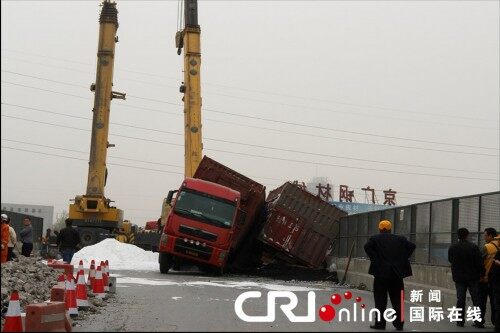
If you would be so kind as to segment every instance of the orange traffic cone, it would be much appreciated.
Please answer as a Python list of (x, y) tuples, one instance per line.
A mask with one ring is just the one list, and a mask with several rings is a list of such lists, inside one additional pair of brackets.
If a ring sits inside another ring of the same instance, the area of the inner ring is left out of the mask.
[(65, 282), (66, 278), (64, 274), (63, 274), (59, 275), (59, 276), (57, 281), (60, 282)]
[(78, 283), (79, 275), (81, 270), (83, 270), (83, 260), (81, 260), (80, 259), (79, 264), (76, 277), (75, 280), (76, 283)]
[(96, 297), (101, 299), (105, 298), (105, 292), (104, 288), (102, 271), (100, 266), (98, 266), (97, 269), (94, 283), (93, 284), (93, 292), (96, 296)]
[(4, 332), (23, 332), (22, 322), (21, 315), (21, 311), (18, 291), (14, 290), (11, 294), (7, 312), (5, 316), (5, 323), (3, 329)]
[(78, 280), (76, 288), (76, 299), (77, 307), (80, 308), (85, 307), (89, 307), (88, 297), (87, 296), (87, 290), (84, 279), (85, 279), (83, 270), (82, 268), (79, 272), (78, 276)]
[(72, 316), (76, 316), (78, 315), (78, 311), (76, 297), (75, 284), (74, 286), (73, 276), (70, 274), (68, 274), (66, 282), (66, 291), (65, 295), (66, 311), (67, 309), (69, 315)]
[(93, 289), (93, 285), (95, 277), (95, 264), (93, 263), (91, 263), (88, 277), (87, 281), (87, 285), (90, 286), (91, 289)]
[(107, 272), (107, 269), (104, 261), (102, 261), (101, 264), (102, 269), (103, 283), (104, 288), (105, 292), (108, 292), (109, 290), (109, 280)]

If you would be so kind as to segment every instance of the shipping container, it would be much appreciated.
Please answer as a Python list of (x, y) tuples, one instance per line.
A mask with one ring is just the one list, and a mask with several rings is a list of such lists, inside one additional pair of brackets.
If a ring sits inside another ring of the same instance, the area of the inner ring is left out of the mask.
[(258, 234), (259, 223), (261, 219), (261, 213), (265, 204), (265, 186), (213, 160), (206, 156), (204, 156), (193, 177), (225, 186), (240, 193), (241, 197), (240, 202), (240, 216), (236, 217), (238, 222), (236, 226), (232, 241), (232, 248), (238, 248), (242, 251), (233, 251), (230, 261), (235, 268), (237, 262), (246, 265), (247, 255), (244, 260), (240, 255), (249, 254), (254, 246), (254, 240)]
[(339, 219), (348, 214), (343, 211), (294, 184), (289, 182), (270, 192), (266, 200), (267, 208), (267, 215), (258, 239), (266, 245), (265, 252), (275, 258), (287, 261), (291, 263), (299, 263), (311, 267), (319, 267), (323, 262), (326, 256), (331, 249), (339, 230)]
[(146, 230), (150, 230), (157, 231), (159, 230), (158, 223), (157, 221), (147, 221), (144, 228)]

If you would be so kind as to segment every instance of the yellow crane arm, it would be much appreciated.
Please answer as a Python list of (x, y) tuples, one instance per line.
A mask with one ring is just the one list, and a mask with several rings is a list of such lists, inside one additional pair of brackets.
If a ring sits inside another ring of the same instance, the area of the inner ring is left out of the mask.
[(185, 177), (192, 177), (194, 174), (202, 158), (202, 134), (201, 111), (202, 100), (201, 95), (201, 84), (200, 77), (201, 57), (200, 36), (201, 30), (198, 24), (197, 4), (197, 0), (185, 0), (185, 26), (183, 32), (184, 62), (184, 84), (181, 88), (181, 92), (184, 93), (183, 99), (184, 103), (185, 125)]
[(73, 225), (83, 228), (79, 230), (83, 245), (89, 245), (96, 242), (100, 233), (120, 227), (123, 219), (123, 212), (119, 209), (110, 205), (112, 201), (104, 196), (104, 191), (107, 175), (106, 160), (108, 147), (115, 146), (108, 143), (108, 138), (110, 115), (110, 105), (113, 98), (125, 99), (125, 94), (112, 91), (115, 50), (117, 39), (116, 34), (118, 26), (118, 12), (115, 4), (109, 0), (103, 0), (99, 22), (100, 26), (99, 32), (97, 59), (96, 82), (89, 88), (95, 93), (94, 100), (93, 115), (90, 150), (88, 176), (86, 194), (77, 196), (69, 208), (69, 218), (73, 220)]

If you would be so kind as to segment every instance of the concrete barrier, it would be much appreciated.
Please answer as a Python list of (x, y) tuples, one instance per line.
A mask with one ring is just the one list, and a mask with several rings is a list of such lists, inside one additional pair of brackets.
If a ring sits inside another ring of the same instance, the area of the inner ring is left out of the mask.
[(112, 276), (110, 276), (109, 279), (109, 292), (112, 293), (116, 293), (116, 277)]
[(50, 302), (44, 303), (30, 304), (26, 306), (26, 322), (25, 326), (26, 332), (62, 332), (71, 331), (71, 325), (65, 311), (65, 303), (61, 302)]
[(57, 286), (53, 286), (51, 290), (51, 301), (56, 302), (64, 302), (65, 300), (65, 286), (63, 285), (55, 285)]
[(50, 262), (46, 265), (56, 270), (64, 271), (65, 276), (66, 275), (70, 274), (73, 275), (74, 267), (73, 265), (65, 263)]

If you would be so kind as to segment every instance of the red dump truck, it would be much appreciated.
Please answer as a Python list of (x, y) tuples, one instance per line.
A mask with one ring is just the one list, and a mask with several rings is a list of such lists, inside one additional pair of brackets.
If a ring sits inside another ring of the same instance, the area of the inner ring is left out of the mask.
[(262, 226), (258, 239), (265, 245), (263, 251), (269, 257), (295, 264), (299, 264), (314, 268), (321, 267), (327, 255), (332, 249), (333, 242), (339, 231), (339, 219), (348, 214), (343, 211), (294, 184), (289, 182), (270, 192), (266, 200), (267, 207), (266, 218)]
[(229, 267), (233, 270), (240, 270), (256, 264), (260, 262), (260, 254), (257, 250), (256, 245), (256, 240), (260, 226), (264, 218), (263, 213), (265, 206), (265, 186), (205, 156), (202, 160), (195, 173), (194, 177), (222, 185), (230, 188), (240, 193), (241, 197), (240, 204), (241, 216), (238, 223), (235, 226), (235, 232), (233, 237), (232, 246), (228, 260)]
[[(195, 263), (203, 269), (208, 269), (218, 273), (222, 273), (237, 251), (256, 220), (265, 202), (265, 187), (227, 167), (205, 156), (201, 162), (193, 178), (186, 178), (178, 191), (171, 191), (166, 201), (173, 204), (160, 239), (159, 250), (159, 257), (160, 271), (165, 274), (173, 266), (179, 266), (183, 262)], [(172, 197), (177, 192), (174, 201)]]

